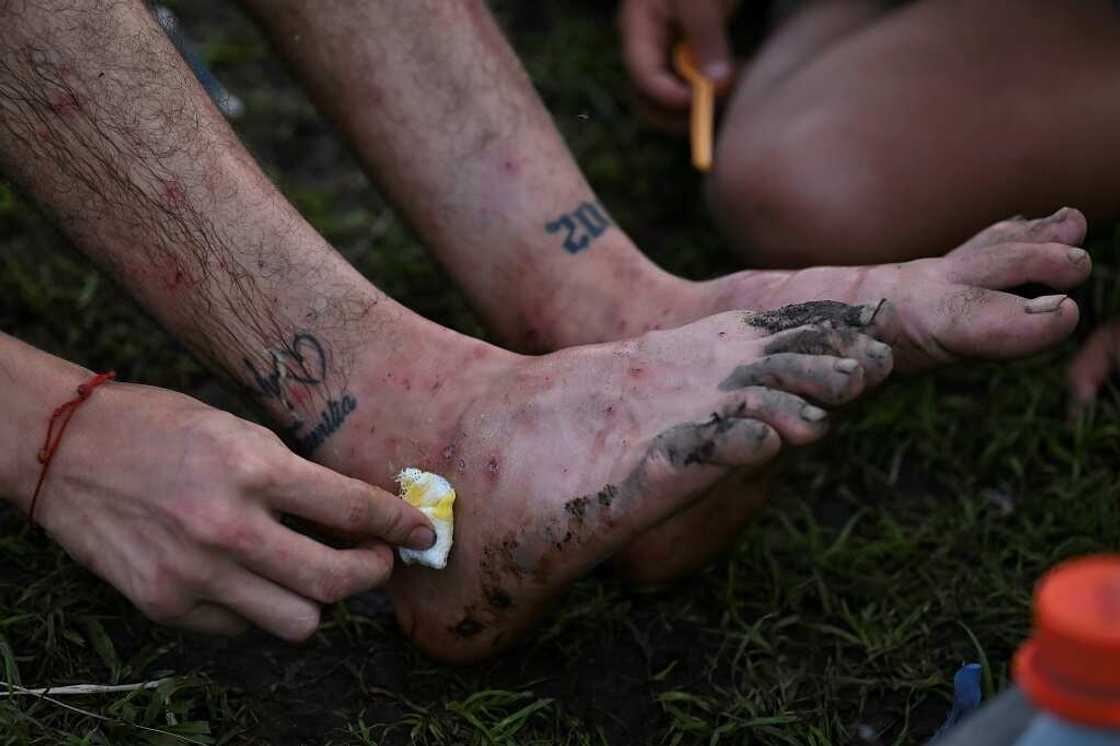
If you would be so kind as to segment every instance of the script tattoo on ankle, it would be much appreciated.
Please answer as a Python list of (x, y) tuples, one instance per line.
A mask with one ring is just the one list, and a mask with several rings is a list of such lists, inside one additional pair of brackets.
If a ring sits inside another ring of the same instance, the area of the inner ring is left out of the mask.
[[(243, 361), (253, 379), (257, 392), (265, 398), (279, 401), (292, 419), (283, 431), (301, 454), (310, 455), (331, 436), (340, 429), (348, 417), (357, 407), (357, 398), (345, 391), (336, 397), (325, 387), (328, 365), (328, 355), (322, 343), (311, 333), (299, 332), (280, 349), (268, 350), (266, 354), (267, 363), (263, 371), (247, 356)], [(291, 384), (299, 384), (308, 389), (321, 389), (324, 405), (315, 420), (309, 424), (297, 409), (291, 389)]]
[(548, 234), (563, 234), (562, 247), (571, 254), (575, 254), (588, 248), (594, 240), (603, 234), (613, 223), (602, 207), (596, 203), (584, 201), (573, 211), (561, 215), (554, 220), (546, 223), (545, 229)]

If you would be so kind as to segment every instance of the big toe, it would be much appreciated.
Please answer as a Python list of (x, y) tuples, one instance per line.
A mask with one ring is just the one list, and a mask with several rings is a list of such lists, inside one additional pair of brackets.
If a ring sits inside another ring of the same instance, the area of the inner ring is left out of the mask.
[(936, 320), (932, 331), (918, 340), (918, 344), (896, 350), (899, 367), (911, 371), (925, 367), (931, 363), (948, 363), (960, 358), (997, 360), (1018, 358), (1048, 349), (1065, 339), (1075, 329), (1079, 316), (1078, 305), (1066, 295), (1056, 295), (1027, 299), (1007, 293), (976, 288), (966, 288), (940, 298), (928, 312)]

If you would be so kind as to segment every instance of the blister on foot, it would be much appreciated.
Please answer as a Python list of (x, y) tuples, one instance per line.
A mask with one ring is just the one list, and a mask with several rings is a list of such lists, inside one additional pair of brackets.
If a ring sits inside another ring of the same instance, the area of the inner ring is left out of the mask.
[(400, 497), (428, 517), (435, 528), (436, 540), (432, 547), (426, 550), (399, 548), (400, 557), (405, 564), (418, 564), (435, 569), (443, 569), (446, 565), (453, 541), (454, 518), (453, 509), (456, 493), (447, 480), (438, 475), (415, 468), (406, 468), (395, 478), (400, 486)]

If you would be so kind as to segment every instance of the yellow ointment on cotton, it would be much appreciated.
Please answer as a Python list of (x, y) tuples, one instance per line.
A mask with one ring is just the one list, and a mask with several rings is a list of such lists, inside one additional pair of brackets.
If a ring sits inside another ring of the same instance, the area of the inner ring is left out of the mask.
[(406, 468), (398, 475), (397, 480), (400, 485), (400, 497), (423, 513), (431, 520), (437, 536), (434, 546), (426, 550), (399, 549), (401, 559), (407, 564), (419, 564), (437, 569), (445, 568), (453, 539), (453, 507), (456, 497), (455, 491), (447, 481), (439, 475), (414, 468)]

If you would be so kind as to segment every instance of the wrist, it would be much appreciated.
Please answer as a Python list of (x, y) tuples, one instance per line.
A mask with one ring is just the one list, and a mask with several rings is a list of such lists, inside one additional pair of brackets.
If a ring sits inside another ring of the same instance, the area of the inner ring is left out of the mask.
[(58, 406), (76, 397), (77, 387), (90, 379), (94, 374), (85, 368), (32, 348), (9, 338), (0, 340), (0, 354), (11, 379), (6, 385), (3, 399), (5, 415), (1, 428), (0, 444), (0, 496), (24, 511), (28, 510), (42, 466), (38, 458), (52, 413)]

